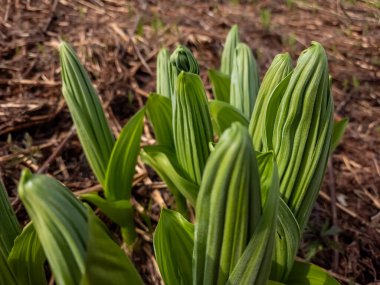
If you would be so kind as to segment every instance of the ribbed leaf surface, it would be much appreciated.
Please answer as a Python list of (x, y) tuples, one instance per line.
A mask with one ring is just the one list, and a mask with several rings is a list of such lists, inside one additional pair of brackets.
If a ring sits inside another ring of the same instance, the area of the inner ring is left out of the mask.
[(172, 100), (173, 114), (173, 134), (176, 153), (177, 158), (180, 165), (194, 183), (199, 185), (202, 177), (203, 170), (210, 152), (208, 145), (213, 138), (213, 134), (211, 121), (205, 91), (201, 80), (199, 76), (192, 73), (183, 72), (178, 76), (175, 95)]
[(227, 36), (224, 47), (221, 60), (221, 66), (220, 71), (225, 74), (229, 76), (231, 75), (233, 67), (233, 61), (235, 49), (239, 42), (239, 38), (238, 27), (237, 25), (233, 25), (230, 30)]
[(259, 88), (260, 84), (258, 66), (253, 56), (251, 49), (245, 44), (241, 43), (236, 46), (232, 72), (231, 75), (230, 104), (235, 107), (244, 114), (245, 117), (249, 120), (251, 116), (255, 103)]
[(209, 159), (207, 163), (198, 198), (196, 207), (197, 221), (195, 225), (195, 241), (193, 271), (193, 284), (225, 284), (229, 275), (243, 253), (259, 221), (261, 210), (260, 185), (257, 163), (247, 129), (239, 123), (233, 123), (230, 129), (224, 132)]
[(161, 49), (157, 56), (157, 63), (156, 86), (156, 92), (159, 94), (168, 98), (170, 98), (173, 91), (174, 86), (172, 86), (172, 67), (170, 61), (170, 56), (168, 51), (166, 48), (162, 48), (164, 49)]
[(292, 69), (290, 56), (286, 53), (284, 54), (278, 54), (273, 60), (268, 70), (265, 75), (261, 85), (260, 86), (256, 101), (250, 121), (249, 128), (249, 132), (252, 138), (255, 150), (258, 151), (263, 151), (262, 138), (264, 135), (265, 119), (267, 115), (268, 104), (270, 100), (272, 92), (273, 92), (278, 84), (290, 73)]
[(77, 133), (84, 151), (87, 159), (99, 182), (104, 186), (105, 184), (105, 174), (114, 143), (114, 138), (112, 134), (103, 111), (100, 101), (91, 83), (88, 75), (76, 55), (73, 49), (67, 44), (62, 42), (59, 49), (60, 56), (62, 83), (62, 92), (71, 114), (73, 120), (76, 127)]

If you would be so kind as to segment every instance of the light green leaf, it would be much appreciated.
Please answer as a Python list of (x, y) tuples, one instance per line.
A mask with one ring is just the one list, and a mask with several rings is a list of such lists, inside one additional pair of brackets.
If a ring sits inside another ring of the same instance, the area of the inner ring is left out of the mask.
[(195, 226), (195, 239), (193, 271), (194, 280), (193, 284), (225, 284), (235, 265), (244, 251), (260, 219), (261, 211), (260, 183), (257, 164), (252, 145), (247, 128), (236, 122), (223, 133), (220, 140), (211, 154), (206, 166), (197, 202), (196, 211), (197, 220)]
[(108, 200), (112, 201), (128, 199), (131, 197), (131, 192), (133, 176), (134, 176), (137, 159), (140, 149), (140, 141), (144, 122), (145, 108), (142, 108), (132, 117), (124, 127), (121, 132), (112, 151), (107, 169), (106, 176), (106, 180), (105, 195)]
[(214, 125), (214, 129), (219, 136), (227, 129), (231, 126), (233, 122), (240, 122), (243, 126), (248, 127), (248, 121), (241, 112), (234, 107), (227, 103), (221, 101), (215, 100), (211, 100), (213, 101), (209, 101), (209, 105), (210, 113), (213, 125)]
[(100, 183), (105, 187), (105, 176), (108, 163), (113, 147), (115, 141), (110, 128), (108, 124), (99, 99), (92, 85), (88, 75), (80, 62), (73, 49), (67, 43), (62, 42), (59, 48), (62, 82), (62, 92), (69, 109), (77, 131), (78, 136), (87, 159), (95, 175)]
[(206, 94), (201, 80), (199, 76), (193, 73), (181, 72), (177, 79), (176, 92), (172, 99), (173, 115), (173, 134), (176, 156), (179, 164), (189, 177), (192, 182), (199, 185), (202, 177), (203, 170), (209, 155), (209, 142), (213, 140), (213, 133), (210, 115), (208, 107)]
[(214, 96), (215, 99), (221, 101), (228, 103), (230, 102), (230, 76), (223, 73), (219, 71), (212, 69), (211, 68), (208, 72), (208, 76), (211, 83)]
[(164, 147), (158, 146), (148, 146), (150, 147), (145, 147), (141, 153), (141, 157), (144, 163), (145, 163), (152, 167), (166, 184), (175, 197), (177, 203), (177, 207), (179, 207), (178, 202), (178, 196), (181, 200), (181, 193), (194, 207), (195, 205), (199, 189), (199, 186), (192, 182), (190, 179), (186, 178), (186, 174), (181, 170), (181, 168), (176, 160), (174, 153), (169, 149)]
[(8, 261), (19, 283), (24, 285), (47, 284), (44, 268), (44, 264), (46, 259), (44, 252), (32, 223), (28, 223), (24, 228), (22, 232), (15, 240), (15, 242), (11, 252), (9, 253)]
[(247, 45), (243, 43), (239, 43), (235, 49), (235, 53), (232, 72), (231, 75), (230, 100), (230, 104), (235, 107), (244, 114), (245, 117), (249, 120), (251, 116), (256, 100), (260, 84), (259, 73), (258, 66), (253, 56), (251, 49)]
[(167, 209), (162, 209), (159, 222), (154, 235), (154, 245), (155, 255), (161, 274), (166, 285), (192, 285), (192, 255), (194, 243), (194, 226), (178, 213)]
[(339, 144), (343, 136), (348, 124), (349, 120), (348, 118), (344, 118), (339, 121), (334, 122), (332, 138), (331, 143), (330, 155), (331, 155)]
[(239, 42), (239, 38), (238, 27), (237, 25), (233, 25), (230, 30), (226, 38), (222, 55), (221, 62), (221, 66), (220, 71), (225, 74), (229, 76), (231, 75), (233, 67), (234, 52), (236, 47)]
[(172, 115), (172, 111), (171, 100), (163, 96), (156, 94), (150, 94), (146, 105), (146, 109), (149, 120), (152, 125), (156, 139), (159, 145), (166, 146), (174, 150), (173, 134)]
[(256, 284), (258, 285), (265, 284), (268, 280), (271, 268), (272, 257), (275, 243), (276, 228), (279, 199), (279, 181), (276, 163), (275, 162), (274, 155), (272, 153), (272, 159), (266, 159), (267, 162), (266, 167), (261, 169), (260, 174), (268, 177), (272, 177), (271, 184), (269, 189), (263, 189), (261, 193), (267, 193), (267, 197), (263, 209), (263, 213), (250, 241), (243, 254), (229, 277), (227, 284)]
[(11, 205), (9, 201), (7, 193), (2, 181), (0, 180), (0, 251), (3, 251), (5, 257), (7, 257), (13, 246), (15, 238), (19, 235), (20, 231), (20, 227), (15, 214)]
[(287, 285), (338, 285), (340, 284), (323, 269), (315, 265), (305, 262), (295, 261), (293, 268), (286, 282)]
[(85, 271), (80, 284), (83, 285), (118, 285), (122, 284), (131, 285), (142, 285), (144, 284), (138, 272), (131, 261), (114, 241), (110, 238), (104, 225), (94, 214), (89, 208), (88, 211), (88, 224), (87, 257), (85, 263)]
[(264, 135), (265, 122), (265, 118), (267, 115), (268, 104), (270, 100), (272, 92), (274, 91), (276, 87), (292, 70), (291, 59), (288, 53), (276, 55), (264, 77), (258, 93), (257, 98), (252, 114), (250, 121), (249, 128), (249, 132), (253, 140), (254, 147), (256, 151), (262, 151), (262, 139)]
[(164, 49), (161, 49), (157, 56), (157, 74), (156, 83), (157, 93), (162, 95), (168, 98), (170, 98), (173, 91), (174, 86), (172, 86), (172, 67), (170, 62), (170, 58), (168, 50), (166, 48), (162, 48)]

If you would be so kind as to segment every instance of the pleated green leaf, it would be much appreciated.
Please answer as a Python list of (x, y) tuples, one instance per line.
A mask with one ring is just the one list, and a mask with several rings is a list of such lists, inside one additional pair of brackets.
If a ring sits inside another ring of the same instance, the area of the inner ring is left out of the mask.
[(268, 70), (265, 75), (259, 90), (250, 121), (249, 128), (249, 132), (253, 140), (254, 147), (256, 151), (263, 151), (262, 138), (264, 135), (265, 119), (267, 115), (268, 104), (270, 100), (272, 93), (280, 82), (291, 72), (292, 68), (291, 63), (291, 59), (288, 53), (278, 54), (273, 60)]
[(211, 154), (207, 163), (198, 198), (196, 208), (197, 220), (195, 226), (195, 241), (193, 257), (193, 284), (225, 284), (228, 278), (244, 251), (260, 219), (261, 211), (260, 183), (257, 164), (251, 141), (248, 134), (247, 128), (239, 123), (233, 123), (231, 127), (222, 134), (219, 142)]
[(273, 129), (273, 146), (279, 165), (280, 185), (282, 196), (296, 217), (302, 230), (308, 219), (310, 212), (318, 193), (323, 177), (326, 166), (331, 143), (333, 127), (333, 106), (330, 88), (327, 59), (324, 49), (319, 43), (313, 42), (311, 46), (303, 52), (299, 58), (284, 95), (279, 106)]
[(172, 86), (172, 67), (170, 61), (170, 56), (168, 51), (166, 48), (162, 48), (164, 49), (161, 49), (157, 56), (157, 61), (156, 84), (156, 92), (159, 94), (168, 98), (170, 98), (173, 91), (174, 86)]
[(130, 284), (144, 284), (135, 280), (141, 280), (132, 264), (128, 258), (109, 236), (106, 228), (94, 215), (90, 209), (83, 206), (67, 188), (54, 179), (44, 175), (33, 175), (28, 171), (24, 169), (19, 186), (19, 195), (32, 221), (53, 273), (57, 284), (61, 285), (82, 284), (127, 284), (128, 280), (132, 280)]
[(199, 71), (200, 72), (198, 63), (191, 52), (186, 46), (180, 45), (174, 50), (174, 51), (170, 57), (170, 61), (171, 63), (175, 68), (177, 75), (179, 75), (183, 70), (183, 72), (187, 72), (199, 75)]
[(229, 76), (232, 74), (234, 56), (235, 49), (239, 42), (239, 38), (238, 27), (237, 25), (233, 25), (230, 30), (226, 38), (221, 60), (221, 66), (220, 71), (225, 74)]
[(97, 94), (91, 83), (88, 75), (76, 55), (73, 49), (66, 43), (62, 42), (59, 48), (61, 68), (62, 84), (62, 92), (69, 109), (77, 131), (78, 136), (89, 164), (98, 180), (104, 186), (105, 184), (105, 176), (108, 163), (113, 147), (115, 141), (107, 121)]
[(235, 50), (235, 54), (231, 76), (230, 99), (230, 104), (240, 110), (249, 121), (253, 110), (260, 85), (258, 66), (253, 56), (251, 49), (247, 45), (243, 43), (239, 43)]
[(221, 101), (228, 103), (230, 102), (230, 86), (231, 82), (230, 80), (230, 76), (227, 75), (219, 71), (212, 69), (211, 68), (208, 72), (208, 76), (211, 83), (214, 96), (215, 99)]
[(258, 162), (260, 175), (267, 178), (271, 177), (270, 189), (266, 189), (268, 183), (262, 183), (262, 188), (263, 200), (264, 205), (262, 215), (256, 228), (243, 254), (229, 277), (227, 284), (256, 284), (258, 285), (265, 284), (268, 280), (271, 268), (272, 257), (275, 243), (276, 230), (279, 199), (279, 180), (277, 168), (273, 153), (269, 152), (258, 158)]
[(315, 265), (305, 262), (296, 261), (290, 274), (286, 282), (287, 285), (307, 285), (305, 284), (312, 285), (338, 285), (340, 284), (323, 269)]
[(14, 274), (9, 265), (7, 261), (7, 257), (1, 248), (0, 249), (0, 273), (1, 271), (0, 278), (0, 284), (13, 285), (19, 285)]
[(293, 214), (285, 202), (280, 198), (278, 219), (277, 228), (277, 232), (271, 272), (270, 276), (271, 280), (281, 281), (284, 282), (293, 267), (294, 259), (297, 253), (300, 241), (301, 235), (300, 229), (297, 221)]
[(135, 171), (135, 167), (140, 149), (140, 141), (144, 122), (145, 108), (143, 108), (134, 115), (123, 128), (118, 139), (117, 140), (112, 152), (107, 169), (106, 176), (106, 180), (105, 195), (108, 200), (112, 201), (128, 199), (131, 197), (132, 182)]
[(19, 235), (20, 231), (20, 227), (15, 214), (11, 205), (9, 201), (7, 193), (2, 181), (0, 180), (0, 249), (4, 254), (5, 258), (8, 256), (13, 246), (15, 238)]
[(143, 285), (144, 283), (134, 265), (120, 248), (110, 237), (105, 226), (94, 214), (89, 208), (88, 211), (88, 235), (87, 246), (88, 250), (85, 265), (86, 268), (80, 284), (83, 285), (118, 285), (122, 284), (131, 285)]
[(213, 101), (209, 101), (209, 108), (211, 117), (215, 132), (220, 136), (223, 132), (231, 126), (233, 122), (240, 122), (243, 126), (248, 127), (248, 120), (242, 114), (239, 110), (232, 106), (228, 103), (216, 100), (211, 100)]
[(15, 240), (13, 248), (8, 257), (8, 261), (19, 283), (24, 285), (47, 284), (44, 268), (46, 257), (42, 247), (32, 223), (28, 223), (24, 228), (22, 232)]
[(210, 151), (208, 146), (209, 142), (213, 140), (213, 133), (206, 95), (202, 82), (199, 76), (192, 73), (183, 72), (178, 76), (175, 95), (172, 100), (173, 116), (172, 122), (173, 124), (173, 135), (176, 154), (179, 164), (189, 177), (193, 183), (199, 185), (201, 180), (202, 174)]
[(156, 94), (150, 94), (150, 95), (146, 104), (146, 109), (149, 120), (152, 125), (156, 139), (159, 145), (166, 146), (174, 150), (173, 134), (172, 115), (172, 107), (171, 100), (163, 96)]
[(178, 210), (182, 213), (181, 209), (186, 208), (186, 202), (182, 196), (183, 196), (195, 207), (197, 197), (199, 190), (199, 186), (191, 181), (181, 169), (174, 153), (168, 148), (160, 146), (149, 146), (144, 148), (141, 154), (142, 160), (156, 171), (161, 178), (167, 185), (174, 196), (176, 201)]
[(334, 122), (332, 139), (331, 142), (330, 154), (334, 151), (339, 144), (344, 134), (345, 130), (347, 127), (349, 119), (348, 118), (344, 118), (339, 121)]
[(153, 241), (156, 259), (165, 284), (168, 285), (192, 285), (192, 255), (194, 243), (194, 226), (190, 223), (182, 216), (177, 212), (165, 209), (162, 209), (159, 222), (155, 232)]

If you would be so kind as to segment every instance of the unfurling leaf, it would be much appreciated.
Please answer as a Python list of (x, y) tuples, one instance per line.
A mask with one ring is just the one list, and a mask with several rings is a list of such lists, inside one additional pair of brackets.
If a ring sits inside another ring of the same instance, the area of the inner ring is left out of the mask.
[(224, 47), (221, 60), (221, 66), (220, 71), (225, 74), (229, 76), (231, 75), (233, 67), (233, 62), (235, 49), (239, 42), (238, 26), (237, 25), (233, 25), (230, 30), (227, 36)]
[(168, 51), (166, 48), (162, 48), (158, 54), (157, 58), (157, 62), (156, 87), (156, 91), (157, 93), (170, 99), (173, 92), (174, 86), (172, 86), (173, 82), (173, 72), (172, 67), (170, 61), (170, 56)]
[(208, 106), (206, 94), (201, 80), (199, 76), (195, 74), (186, 72), (181, 72), (177, 79), (176, 91), (172, 100), (173, 116), (172, 122), (173, 124), (173, 135), (175, 148), (177, 159), (181, 167), (195, 184), (199, 185), (202, 177), (203, 170), (210, 152), (208, 145), (213, 138), (213, 134), (211, 121)]
[(254, 107), (260, 84), (258, 68), (257, 64), (253, 56), (250, 48), (246, 44), (240, 43), (236, 46), (232, 72), (231, 75), (230, 104), (240, 110), (249, 121)]
[(186, 46), (180, 45), (175, 49), (175, 50), (170, 57), (170, 61), (173, 66), (175, 67), (177, 75), (179, 75), (182, 71), (191, 73), (199, 75), (199, 71), (200, 72), (198, 63), (191, 52)]
[(260, 220), (261, 210), (260, 183), (257, 163), (247, 129), (239, 123), (235, 123), (222, 134), (219, 142), (211, 154), (206, 166), (196, 206), (197, 221), (195, 225), (195, 241), (193, 270), (194, 284), (224, 284), (245, 250)]
[(258, 151), (263, 151), (262, 140), (263, 135), (264, 137), (265, 119), (267, 115), (268, 106), (273, 92), (277, 86), (292, 70), (291, 61), (290, 55), (286, 53), (284, 54), (280, 54), (275, 57), (272, 62), (271, 65), (265, 75), (259, 90), (253, 112), (250, 121), (249, 128), (249, 132), (252, 138), (255, 150)]
[(59, 48), (62, 82), (62, 92), (69, 109), (77, 131), (78, 136), (87, 159), (95, 175), (100, 183), (105, 187), (105, 176), (108, 163), (113, 147), (115, 141), (107, 121), (97, 94), (91, 83), (88, 75), (76, 55), (73, 49), (66, 43), (62, 42)]
[(339, 144), (343, 136), (348, 124), (349, 119), (348, 118), (344, 118), (339, 121), (334, 122), (332, 139), (331, 142), (330, 154), (334, 151)]

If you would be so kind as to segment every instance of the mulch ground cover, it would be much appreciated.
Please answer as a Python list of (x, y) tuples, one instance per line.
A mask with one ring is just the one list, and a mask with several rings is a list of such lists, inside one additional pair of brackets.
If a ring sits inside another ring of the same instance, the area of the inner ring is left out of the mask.
[[(300, 52), (314, 40), (322, 43), (328, 54), (330, 71), (332, 76), (336, 118), (348, 117), (350, 121), (342, 142), (332, 157), (319, 198), (316, 204), (299, 253), (299, 258), (308, 259), (327, 269), (344, 284), (379, 284), (380, 280), (380, 38), (380, 7), (377, 1), (253, 1), (241, 4), (196, 1), (40, 0), (0, 0), (0, 172), (20, 221), (25, 224), (27, 216), (17, 196), (17, 182), (22, 168), (28, 167), (35, 172), (51, 174), (77, 193), (97, 191), (101, 190), (89, 168), (75, 133), (71, 119), (61, 93), (60, 70), (57, 49), (60, 39), (71, 43), (84, 63), (101, 98), (115, 134), (144, 103), (149, 93), (155, 91), (155, 56), (162, 46), (173, 50), (178, 43), (189, 46), (200, 64), (202, 78), (211, 97), (210, 83), (207, 79), (207, 69), (219, 67), (221, 53), (225, 37), (231, 25), (238, 23), (242, 40), (254, 50), (262, 77), (274, 56), (282, 52), (289, 52), (295, 62)], [(147, 284), (162, 284), (153, 255), (152, 236), (161, 207), (171, 207), (173, 200), (164, 185), (152, 171), (139, 162), (133, 188), (133, 203), (141, 215), (136, 215), (137, 230), (141, 238), (133, 258)], [(146, 125), (142, 142), (143, 146), (155, 142), (150, 127)]]

